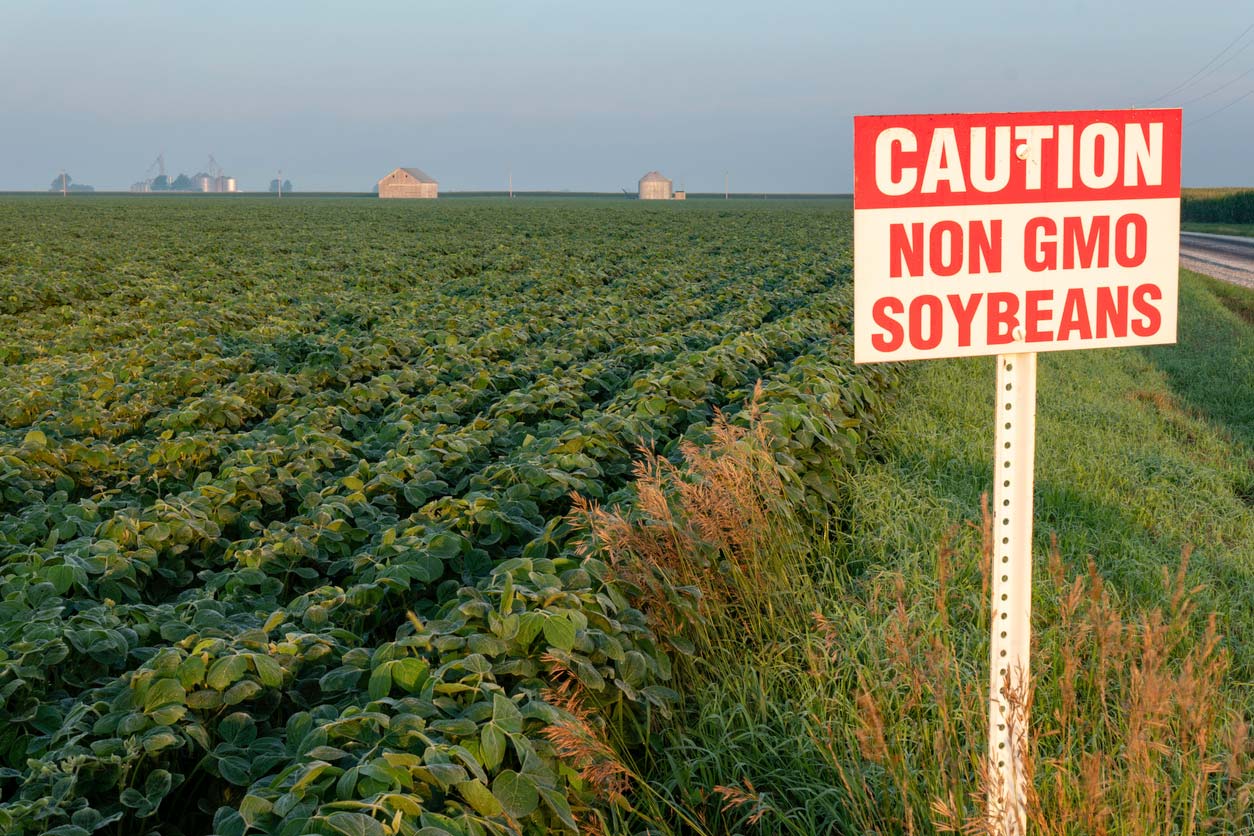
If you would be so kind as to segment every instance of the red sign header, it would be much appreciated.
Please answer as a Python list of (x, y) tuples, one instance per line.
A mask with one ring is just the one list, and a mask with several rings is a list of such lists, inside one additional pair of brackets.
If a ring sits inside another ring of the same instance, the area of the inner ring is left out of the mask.
[(857, 209), (958, 206), (1179, 197), (1180, 181), (1181, 110), (1175, 109), (880, 116), (855, 116), (854, 203)]

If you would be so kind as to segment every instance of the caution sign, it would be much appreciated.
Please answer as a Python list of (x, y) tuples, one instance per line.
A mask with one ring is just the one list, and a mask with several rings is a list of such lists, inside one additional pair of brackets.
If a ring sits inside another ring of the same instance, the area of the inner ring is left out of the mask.
[(1180, 178), (1181, 113), (1180, 109), (882, 116), (854, 118), (855, 359), (858, 363), (1170, 343), (1176, 340)]

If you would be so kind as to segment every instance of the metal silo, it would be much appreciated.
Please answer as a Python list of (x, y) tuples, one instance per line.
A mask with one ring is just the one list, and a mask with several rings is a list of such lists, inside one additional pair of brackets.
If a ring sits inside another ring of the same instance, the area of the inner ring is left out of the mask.
[(656, 170), (647, 173), (639, 181), (638, 197), (642, 200), (668, 200), (673, 197), (672, 182)]

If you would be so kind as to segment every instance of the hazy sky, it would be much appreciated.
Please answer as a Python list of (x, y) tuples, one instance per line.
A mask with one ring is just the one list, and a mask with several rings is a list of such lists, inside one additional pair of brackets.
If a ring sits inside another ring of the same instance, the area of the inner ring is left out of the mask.
[[(720, 191), (727, 171), (734, 191), (850, 191), (853, 113), (1058, 109), (1145, 105), (1185, 81), (1254, 22), (1254, 3), (1139, 0), (1132, 2), (834, 2), (535, 2), (256, 2), (44, 2), (0, 0), (0, 189), (45, 188), (60, 169), (98, 188), (126, 188), (164, 151), (170, 173), (200, 171), (211, 152), (244, 189), (263, 189), (280, 167), (298, 188), (364, 191), (396, 165), (423, 167), (448, 189), (502, 189), (512, 167), (515, 188), (633, 189), (638, 176), (655, 167), (693, 191)], [(1252, 31), (1189, 86), (1155, 104), (1185, 106), (1184, 177), (1185, 185), (1254, 184), (1254, 35)]]

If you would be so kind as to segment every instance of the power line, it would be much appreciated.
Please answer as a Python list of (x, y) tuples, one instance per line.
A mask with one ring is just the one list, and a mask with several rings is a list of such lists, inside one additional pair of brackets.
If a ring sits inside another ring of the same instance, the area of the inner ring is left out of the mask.
[(1218, 64), (1213, 67), (1203, 75), (1197, 79), (1198, 83), (1212, 76), (1239, 56), (1247, 49), (1254, 44), (1254, 39), (1249, 39), (1241, 47)]
[(1222, 106), (1196, 119), (1185, 123), (1188, 126), (1195, 125), (1212, 117), (1224, 111), (1250, 96), (1254, 94), (1254, 88), (1251, 88), (1242, 95)]
[(1243, 38), (1254, 28), (1253, 22), (1225, 47), (1217, 53), (1192, 75), (1183, 82), (1165, 93), (1147, 102), (1146, 104), (1153, 104), (1162, 100), (1185, 88), (1191, 84)]
[(1183, 106), (1208, 98), (1212, 95), (1223, 90), (1254, 72), (1254, 65), (1243, 73), (1230, 79), (1219, 86), (1214, 88), (1206, 93), (1194, 97), (1179, 103), (1182, 107)]

